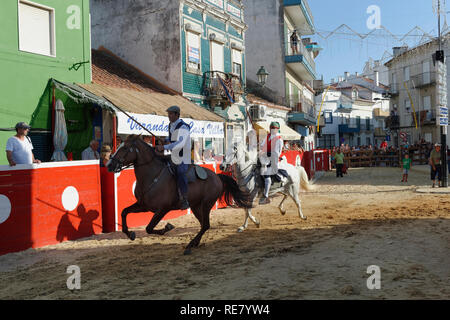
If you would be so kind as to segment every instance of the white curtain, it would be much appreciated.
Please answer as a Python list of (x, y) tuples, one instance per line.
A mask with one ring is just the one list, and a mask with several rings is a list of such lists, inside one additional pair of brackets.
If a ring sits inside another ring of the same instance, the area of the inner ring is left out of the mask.
[(55, 113), (56, 113), (55, 118), (55, 125), (53, 141), (54, 143), (54, 151), (50, 161), (68, 161), (63, 151), (67, 144), (67, 130), (65, 120), (64, 112), (65, 110), (62, 102), (59, 98), (56, 102)]

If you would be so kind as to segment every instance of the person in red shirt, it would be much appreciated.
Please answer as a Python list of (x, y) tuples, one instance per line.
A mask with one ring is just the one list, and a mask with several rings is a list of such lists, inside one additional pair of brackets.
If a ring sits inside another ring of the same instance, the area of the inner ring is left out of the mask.
[(388, 146), (386, 141), (384, 139), (380, 146), (380, 149), (383, 149), (385, 151), (387, 147)]

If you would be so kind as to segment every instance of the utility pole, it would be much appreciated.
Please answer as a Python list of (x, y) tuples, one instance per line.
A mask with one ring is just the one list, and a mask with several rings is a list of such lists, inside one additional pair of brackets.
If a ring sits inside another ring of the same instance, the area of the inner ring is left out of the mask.
[(441, 187), (448, 187), (448, 179), (447, 156), (447, 146), (446, 142), (447, 138), (448, 114), (447, 95), (447, 75), (444, 51), (442, 50), (441, 41), (440, 19), (441, 11), (441, 0), (437, 0), (438, 29), (438, 44), (439, 50), (435, 53), (436, 67), (436, 72), (437, 102), (437, 115), (436, 117), (437, 123), (440, 127), (441, 147), (441, 162), (442, 176)]

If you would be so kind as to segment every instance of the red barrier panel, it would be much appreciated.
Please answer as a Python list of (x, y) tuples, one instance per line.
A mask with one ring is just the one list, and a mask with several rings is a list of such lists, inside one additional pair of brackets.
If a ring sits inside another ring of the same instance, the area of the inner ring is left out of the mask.
[(284, 151), (281, 155), (281, 158), (285, 158), (289, 164), (296, 166), (300, 166), (302, 162), (303, 155), (300, 151), (290, 150), (286, 150), (288, 151)]
[(73, 240), (102, 232), (100, 173), (98, 161), (66, 161), (68, 162), (47, 163), (28, 165), (18, 165), (14, 167), (0, 166), (0, 254), (24, 250), (31, 247), (35, 248), (57, 243), (66, 240)]

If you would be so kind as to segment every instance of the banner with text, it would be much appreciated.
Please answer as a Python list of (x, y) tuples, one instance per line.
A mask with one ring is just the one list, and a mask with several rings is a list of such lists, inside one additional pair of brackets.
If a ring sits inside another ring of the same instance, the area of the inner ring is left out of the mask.
[[(195, 120), (188, 118), (182, 118), (190, 127), (191, 138), (224, 138), (224, 122), (218, 122)], [(168, 136), (168, 132), (169, 120), (167, 116), (152, 115), (129, 113), (130, 116), (155, 135), (160, 136)], [(146, 131), (134, 121), (121, 112), (117, 113), (118, 123), (118, 134), (138, 134), (149, 135)]]

